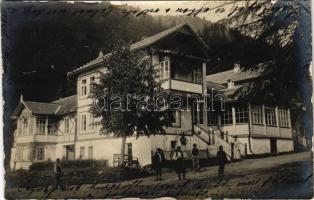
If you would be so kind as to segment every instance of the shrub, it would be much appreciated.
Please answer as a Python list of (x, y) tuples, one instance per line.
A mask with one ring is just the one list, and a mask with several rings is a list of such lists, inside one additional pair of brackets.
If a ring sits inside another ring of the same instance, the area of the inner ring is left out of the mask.
[(108, 161), (106, 160), (65, 160), (61, 162), (63, 167), (66, 168), (89, 168), (100, 167), (104, 167), (108, 166)]
[[(62, 160), (61, 162), (62, 166), (64, 169), (82, 168), (89, 168), (100, 167), (104, 167), (108, 166), (108, 164), (107, 160)], [(34, 163), (30, 166), (30, 170), (32, 171), (37, 170), (35, 171), (48, 170), (53, 170), (53, 167), (54, 163), (50, 161), (45, 161), (47, 162), (38, 162)]]
[(34, 170), (38, 171), (39, 170), (52, 170), (53, 168), (53, 162), (49, 161), (45, 161), (47, 162), (37, 162), (32, 164), (29, 169), (32, 171)]
[[(127, 168), (121, 167), (103, 167), (104, 161), (99, 162), (87, 161), (80, 161), (74, 163), (73, 165), (73, 161), (69, 162), (64, 162), (67, 167), (64, 171), (64, 175), (62, 178), (63, 183), (66, 185), (78, 185), (85, 184), (106, 183), (110, 183), (117, 182), (150, 176), (152, 175), (152, 173), (142, 169)], [(45, 187), (54, 184), (54, 176), (52, 170), (48, 169), (51, 171), (39, 170), (34, 170), (6, 173), (6, 180), (7, 182), (6, 187), (12, 188), (17, 187), (21, 187), (25, 188), (30, 187)], [(44, 163), (36, 163), (31, 169), (40, 169), (47, 168), (51, 162), (46, 162)], [(92, 163), (95, 165), (101, 165), (101, 167), (86, 167), (89, 165), (85, 163)], [(76, 166), (84, 166), (84, 167), (79, 168)], [(74, 164), (76, 167), (73, 167)]]

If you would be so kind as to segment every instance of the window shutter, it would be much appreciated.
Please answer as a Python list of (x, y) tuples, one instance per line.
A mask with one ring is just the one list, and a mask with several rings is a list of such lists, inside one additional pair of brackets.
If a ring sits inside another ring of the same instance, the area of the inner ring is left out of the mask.
[(30, 135), (34, 133), (33, 132), (34, 118), (32, 117), (31, 117), (29, 119), (29, 133)]
[(18, 125), (17, 123), (18, 129), (18, 136), (21, 136), (22, 132), (22, 127), (21, 120), (18, 120)]

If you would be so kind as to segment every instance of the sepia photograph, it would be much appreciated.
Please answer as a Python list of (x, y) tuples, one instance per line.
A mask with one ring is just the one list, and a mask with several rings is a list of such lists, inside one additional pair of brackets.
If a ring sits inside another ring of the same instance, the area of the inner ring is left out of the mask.
[(313, 199), (313, 169), (312, 146), (313, 124), (312, 37), (311, 0), (266, 0), (210, 1), (3, 1), (1, 7), (1, 26), (3, 113), (4, 199), (184, 199)]

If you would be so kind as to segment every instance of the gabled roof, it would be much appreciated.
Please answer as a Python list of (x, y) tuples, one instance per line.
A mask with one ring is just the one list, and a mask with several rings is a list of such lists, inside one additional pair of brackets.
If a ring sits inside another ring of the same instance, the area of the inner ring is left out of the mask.
[(40, 102), (24, 101), (25, 106), (32, 111), (33, 114), (44, 114), (49, 115), (54, 114), (59, 106), (59, 104), (53, 103), (44, 103)]
[(239, 81), (243, 81), (252, 79), (260, 77), (262, 74), (263, 70), (241, 70), (237, 72), (233, 71), (235, 70), (234, 69), (230, 70), (222, 72), (209, 75), (206, 77), (206, 81), (220, 84), (224, 84), (227, 83), (228, 80), (232, 80), (236, 82)]
[[(166, 30), (154, 35), (146, 38), (142, 40), (135, 43), (131, 44), (130, 49), (134, 51), (140, 50), (153, 45), (157, 42), (178, 31), (182, 29), (188, 30), (196, 39), (200, 44), (200, 45), (203, 49), (205, 54), (207, 55), (206, 51), (208, 48), (205, 43), (202, 40), (193, 30), (188, 24), (182, 24)], [(68, 77), (69, 77), (82, 71), (96, 67), (100, 65), (111, 53), (107, 53), (109, 54), (98, 56), (96, 59), (92, 60), (84, 65), (72, 71), (67, 73)]]
[(198, 36), (188, 24), (181, 24), (174, 27), (161, 32), (152, 36), (146, 38), (142, 40), (131, 45), (131, 50), (136, 50), (144, 48), (152, 45), (162, 39), (170, 35), (175, 32), (179, 31), (181, 29), (186, 29), (190, 31), (200, 43), (206, 50), (208, 48), (204, 41)]
[(64, 98), (63, 98), (53, 102), (47, 103), (43, 102), (25, 101), (24, 101), (22, 97), (11, 117), (11, 119), (17, 118), (22, 110), (22, 109), (26, 107), (28, 109), (35, 115), (61, 115), (76, 112), (77, 102), (77, 97), (76, 95), (68, 97)]
[(245, 91), (246, 86), (245, 84), (243, 85), (239, 85), (232, 88), (227, 88), (219, 90), (218, 93), (223, 95), (224, 97), (224, 101), (228, 102), (229, 101), (235, 101), (239, 99), (240, 95), (242, 95), (243, 91)]
[(51, 103), (56, 103), (60, 105), (60, 106), (57, 111), (56, 114), (59, 115), (70, 113), (76, 112), (77, 106), (77, 95), (72, 95), (74, 96), (71, 96), (54, 101)]
[(208, 92), (213, 89), (216, 90), (226, 89), (226, 87), (224, 85), (211, 82), (207, 81), (206, 83)]

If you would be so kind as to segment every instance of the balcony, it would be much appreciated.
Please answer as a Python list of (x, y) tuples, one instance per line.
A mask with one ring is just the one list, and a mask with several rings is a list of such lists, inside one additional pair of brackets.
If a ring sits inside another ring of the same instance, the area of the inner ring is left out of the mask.
[(166, 90), (174, 90), (181, 91), (185, 92), (192, 93), (202, 94), (202, 84), (198, 84), (190, 82), (180, 80), (172, 79), (167, 79), (169, 80), (164, 80), (162, 84), (162, 88)]
[(36, 135), (32, 135), (18, 136), (16, 138), (16, 142), (19, 143), (26, 143), (37, 142), (54, 143), (58, 142), (58, 135), (48, 135), (38, 134), (34, 134)]

